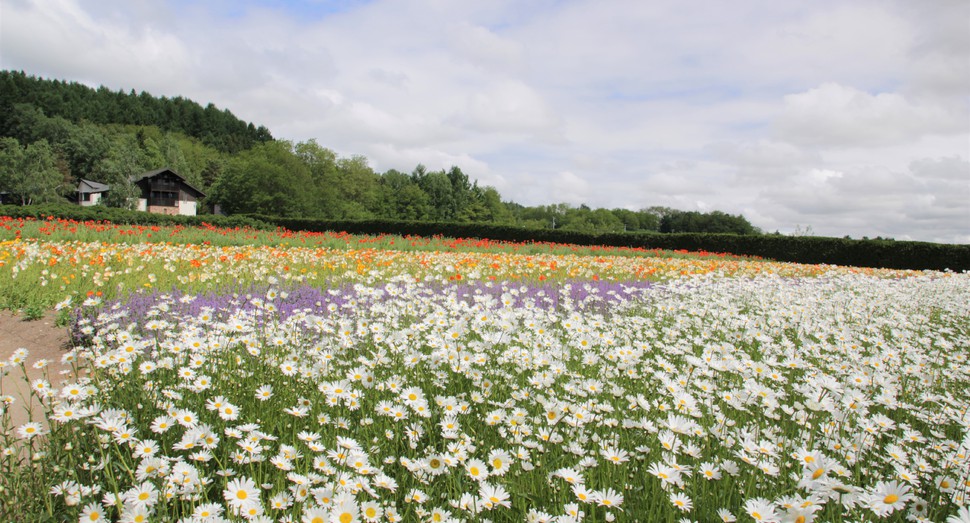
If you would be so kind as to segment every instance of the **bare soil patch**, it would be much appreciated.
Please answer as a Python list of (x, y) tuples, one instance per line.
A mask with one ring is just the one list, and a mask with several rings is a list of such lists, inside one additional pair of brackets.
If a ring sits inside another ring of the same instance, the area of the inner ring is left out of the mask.
[[(17, 401), (9, 410), (15, 427), (27, 422), (28, 418), (24, 403), (29, 396), (30, 382), (39, 378), (47, 379), (55, 387), (63, 381), (66, 374), (61, 371), (70, 371), (70, 366), (61, 363), (62, 356), (70, 349), (68, 328), (56, 326), (56, 315), (52, 312), (47, 313), (43, 318), (31, 321), (24, 320), (21, 316), (9, 311), (0, 311), (0, 360), (7, 362), (16, 350), (23, 348), (29, 351), (26, 367), (27, 375), (26, 380), (20, 367), (7, 366), (3, 371), (7, 372), (0, 382), (0, 394), (13, 396)], [(32, 406), (35, 413), (33, 420), (38, 421), (39, 405), (35, 399)], [(47, 361), (47, 367), (38, 369), (34, 367), (35, 363), (42, 359)]]

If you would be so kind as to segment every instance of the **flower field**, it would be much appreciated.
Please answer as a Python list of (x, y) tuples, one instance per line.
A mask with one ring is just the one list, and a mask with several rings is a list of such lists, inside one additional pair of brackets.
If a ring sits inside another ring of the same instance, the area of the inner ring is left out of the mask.
[[(181, 228), (147, 228), (7, 220), (0, 232), (0, 307), (31, 312), (57, 308), (77, 343), (64, 357), (74, 371), (32, 382), (31, 389), (45, 407), (24, 424), (12, 425), (10, 413), (27, 402), (3, 395), (0, 517), (17, 521), (285, 521), (298, 522), (447, 521), (539, 522), (608, 521), (788, 522), (837, 521), (967, 521), (970, 496), (970, 275), (787, 264), (719, 255), (598, 250), (565, 246)], [(17, 379), (24, 367), (45, 365), (22, 351), (0, 364), (3, 381)]]

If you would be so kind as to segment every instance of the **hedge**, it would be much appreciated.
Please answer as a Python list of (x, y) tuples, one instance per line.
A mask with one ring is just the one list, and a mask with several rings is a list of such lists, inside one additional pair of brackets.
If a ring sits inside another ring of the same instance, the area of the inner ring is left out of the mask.
[(591, 233), (546, 229), (531, 229), (504, 225), (380, 220), (334, 221), (247, 215), (253, 219), (295, 231), (341, 231), (356, 234), (386, 234), (467, 238), (483, 238), (516, 242), (544, 242), (583, 245), (596, 245), (653, 249), (703, 251), (762, 257), (768, 259), (788, 262), (896, 269), (970, 271), (970, 245), (888, 240), (859, 240), (824, 237), (800, 237), (776, 235), (749, 235), (698, 233)]
[(249, 215), (220, 216), (216, 215), (185, 216), (157, 214), (99, 206), (83, 207), (72, 204), (49, 204), (30, 206), (0, 205), (0, 215), (21, 218), (45, 219), (51, 216), (81, 221), (101, 221), (137, 225), (200, 225), (204, 223), (230, 228), (246, 226), (263, 230), (281, 227), (294, 231), (324, 232), (329, 231), (376, 235), (387, 234), (460, 238), (478, 238), (516, 242), (537, 242), (728, 253), (788, 262), (896, 269), (970, 271), (970, 245), (888, 240), (858, 240), (823, 237), (797, 237), (777, 235), (747, 235), (692, 233), (598, 233), (545, 229), (533, 229), (506, 225), (382, 220), (321, 220)]
[(80, 221), (105, 221), (118, 224), (139, 225), (173, 225), (196, 226), (205, 223), (224, 228), (249, 227), (257, 229), (275, 229), (277, 225), (267, 223), (241, 215), (230, 216), (212, 215), (203, 215), (191, 216), (159, 214), (100, 206), (81, 206), (73, 204), (42, 204), (29, 206), (7, 205), (0, 205), (0, 216), (7, 216), (15, 218), (25, 218), (46, 219), (50, 217)]

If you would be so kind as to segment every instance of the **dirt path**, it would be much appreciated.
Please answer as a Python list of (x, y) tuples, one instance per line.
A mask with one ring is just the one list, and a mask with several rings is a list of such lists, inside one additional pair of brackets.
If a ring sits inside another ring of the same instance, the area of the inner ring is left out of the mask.
[[(23, 399), (29, 397), (29, 383), (35, 379), (45, 378), (55, 387), (64, 380), (63, 370), (70, 370), (69, 366), (61, 364), (61, 357), (68, 349), (68, 332), (66, 328), (55, 326), (55, 313), (48, 313), (41, 319), (33, 321), (25, 321), (19, 316), (9, 311), (0, 311), (0, 361), (8, 362), (8, 366), (1, 372), (9, 372), (0, 379), (0, 395), (12, 395), (16, 402), (9, 410), (15, 428), (29, 420)], [(22, 347), (29, 351), (26, 367), (27, 371), (27, 381), (19, 367), (10, 366), (9, 361), (14, 352)], [(37, 369), (33, 365), (41, 359), (48, 360), (47, 368)], [(35, 399), (32, 408), (40, 408)]]

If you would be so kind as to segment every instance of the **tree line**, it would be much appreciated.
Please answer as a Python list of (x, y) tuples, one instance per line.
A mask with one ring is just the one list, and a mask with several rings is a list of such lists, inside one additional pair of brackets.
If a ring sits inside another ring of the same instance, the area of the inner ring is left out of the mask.
[[(146, 92), (111, 91), (104, 86), (94, 89), (79, 83), (37, 78), (20, 71), (0, 71), (0, 114), (8, 114), (17, 104), (28, 104), (42, 109), (47, 116), (58, 117), (74, 122), (85, 121), (96, 124), (113, 124), (157, 127), (163, 131), (177, 132), (198, 139), (203, 143), (220, 151), (232, 153), (247, 149), (258, 143), (271, 141), (273, 137), (267, 128), (242, 121), (227, 110), (220, 110), (210, 103), (204, 108), (196, 102), (180, 97), (155, 97)], [(0, 119), (0, 134), (9, 135), (11, 130)]]
[(0, 189), (6, 203), (30, 204), (61, 201), (72, 196), (81, 178), (108, 184), (112, 188), (102, 203), (124, 208), (135, 194), (130, 176), (168, 166), (208, 195), (202, 208), (232, 214), (255, 214), (335, 220), (382, 219), (469, 223), (486, 223), (589, 232), (651, 231), (656, 232), (729, 232), (747, 235), (758, 232), (744, 217), (716, 211), (710, 213), (686, 212), (664, 207), (651, 207), (638, 210), (591, 208), (585, 205), (558, 204), (527, 206), (504, 200), (493, 186), (480, 186), (456, 166), (446, 170), (430, 170), (419, 164), (410, 173), (391, 169), (382, 173), (375, 172), (363, 156), (342, 157), (312, 140), (296, 143), (272, 138), (268, 130), (240, 121), (230, 113), (180, 98), (170, 99), (86, 87), (80, 84), (34, 78), (21, 72), (0, 72)]

